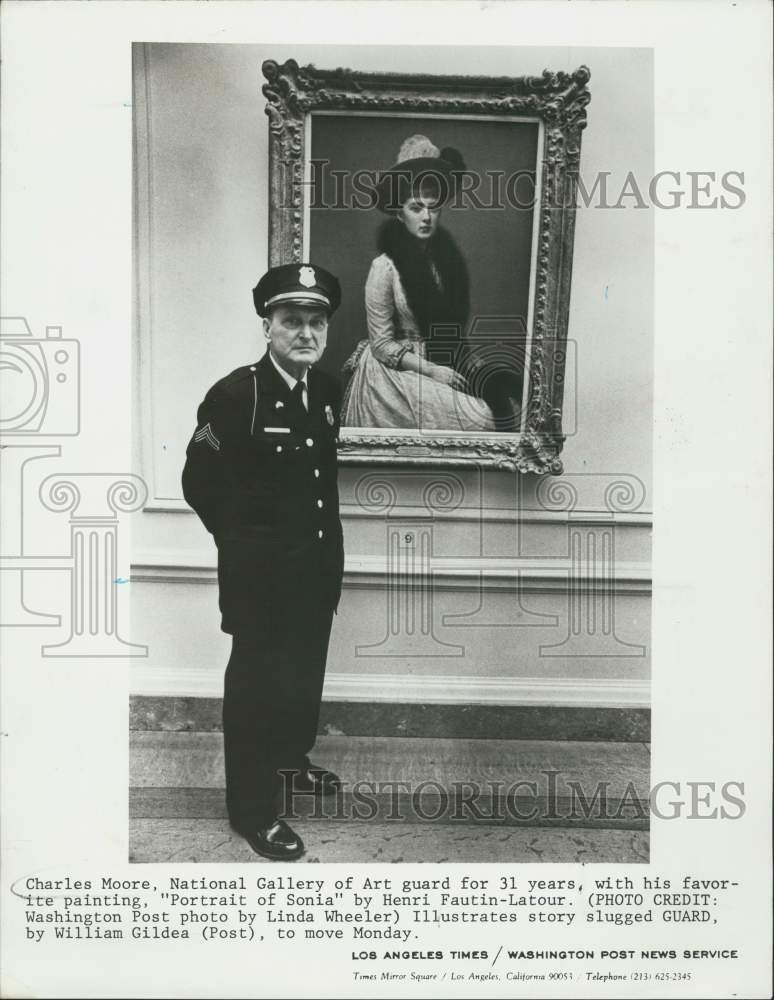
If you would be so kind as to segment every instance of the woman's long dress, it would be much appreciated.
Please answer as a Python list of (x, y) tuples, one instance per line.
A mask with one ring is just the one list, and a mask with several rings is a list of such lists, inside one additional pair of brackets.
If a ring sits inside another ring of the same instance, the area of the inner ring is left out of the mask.
[(365, 299), (368, 327), (368, 342), (362, 351), (348, 387), (341, 425), (353, 427), (403, 428), (465, 432), (484, 432), (496, 430), (491, 410), (482, 400), (418, 373), (399, 369), (400, 360), (407, 351), (426, 357), (425, 344), (409, 306), (397, 269), (388, 254), (382, 254), (373, 261), (366, 284)]

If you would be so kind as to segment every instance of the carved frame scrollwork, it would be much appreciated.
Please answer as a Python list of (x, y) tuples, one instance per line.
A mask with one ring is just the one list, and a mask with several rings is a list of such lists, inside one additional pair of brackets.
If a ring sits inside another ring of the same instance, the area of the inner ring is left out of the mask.
[(343, 431), (340, 460), (360, 464), (398, 461), (402, 464), (462, 466), (472, 463), (525, 472), (561, 474), (562, 406), (574, 235), (576, 195), (582, 131), (586, 124), (586, 107), (590, 100), (588, 67), (582, 66), (572, 73), (544, 71), (541, 76), (509, 77), (474, 77), (364, 73), (344, 69), (326, 70), (299, 65), (292, 59), (280, 64), (269, 59), (263, 63), (264, 85), (270, 136), (270, 195), (269, 258), (272, 265), (302, 260), (304, 241), (304, 182), (306, 120), (314, 111), (418, 113), (455, 116), (524, 116), (542, 121), (544, 128), (537, 248), (534, 282), (527, 410), (524, 428), (520, 435), (494, 434), (477, 436), (410, 434), (381, 431)]

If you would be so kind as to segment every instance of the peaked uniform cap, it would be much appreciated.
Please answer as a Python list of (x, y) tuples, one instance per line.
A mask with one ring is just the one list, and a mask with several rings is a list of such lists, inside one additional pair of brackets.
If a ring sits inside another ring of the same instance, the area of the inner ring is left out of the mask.
[(331, 314), (339, 307), (341, 299), (341, 291), (338, 279), (326, 269), (309, 262), (302, 262), (273, 267), (265, 273), (253, 290), (253, 298), (255, 309), (259, 316), (265, 317), (273, 306), (283, 304), (292, 304), (323, 307)]

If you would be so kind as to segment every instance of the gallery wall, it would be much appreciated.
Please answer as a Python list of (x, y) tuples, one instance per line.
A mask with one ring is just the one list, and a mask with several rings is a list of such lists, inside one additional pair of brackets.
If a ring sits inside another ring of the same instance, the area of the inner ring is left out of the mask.
[[(326, 697), (361, 699), (642, 706), (648, 698), (650, 588), (653, 214), (626, 197), (617, 208), (592, 205), (577, 212), (565, 402), (565, 474), (558, 480), (476, 469), (439, 472), (342, 467), (340, 475), (347, 561), (344, 596), (334, 625)], [(134, 664), (132, 685), (134, 693), (218, 695), (229, 639), (218, 632), (214, 546), (181, 497), (180, 474), (198, 403), (214, 380), (263, 353), (250, 291), (267, 264), (268, 126), (261, 92), (263, 59), (291, 59), (320, 66), (401, 72), (519, 75), (589, 66), (591, 98), (580, 167), (588, 190), (603, 171), (613, 205), (629, 172), (646, 182), (652, 171), (652, 57), (646, 50), (629, 50), (624, 82), (619, 54), (606, 50), (495, 48), (489, 50), (338, 48), (136, 44), (135, 49), (135, 464), (149, 484), (149, 502), (132, 527), (132, 618), (134, 638), (149, 645), (149, 657)], [(409, 594), (394, 586), (386, 553), (396, 537), (407, 547), (426, 544), (433, 556), (419, 588)]]

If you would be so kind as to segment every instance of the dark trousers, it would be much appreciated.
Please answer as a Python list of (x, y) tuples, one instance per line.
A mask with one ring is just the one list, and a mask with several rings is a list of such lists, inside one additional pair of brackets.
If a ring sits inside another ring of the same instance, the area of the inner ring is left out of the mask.
[(308, 767), (308, 754), (315, 742), (333, 611), (328, 593), (313, 585), (262, 614), (261, 629), (246, 629), (235, 632), (224, 684), (223, 719), (227, 804), (230, 823), (239, 830), (262, 828), (274, 821), (280, 808), (281, 777), (278, 771)]

